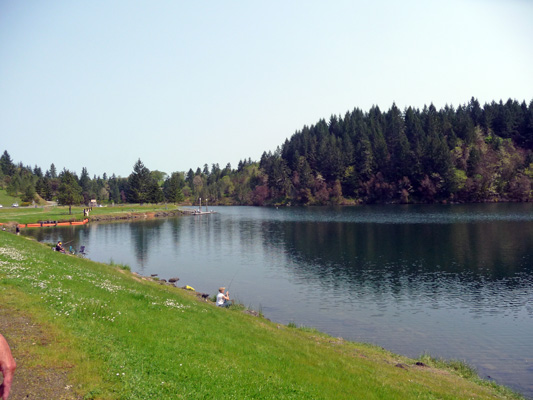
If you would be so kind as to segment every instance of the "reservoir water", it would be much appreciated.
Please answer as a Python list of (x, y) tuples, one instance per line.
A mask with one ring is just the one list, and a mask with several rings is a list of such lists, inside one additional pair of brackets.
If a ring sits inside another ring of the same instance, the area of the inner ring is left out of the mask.
[(126, 264), (142, 275), (158, 274), (160, 278), (180, 277), (179, 286), (189, 285), (204, 293), (215, 294), (219, 286), (227, 286), (232, 298), (261, 312), (272, 321), (313, 327), (337, 337), (376, 344), (395, 352), (415, 358), (426, 352), (432, 356), (465, 361), (476, 368), (481, 377), (494, 380), (533, 398), (533, 204), (481, 204), (477, 205), (416, 205), (301, 208), (213, 207), (217, 214), (148, 220), (124, 223), (92, 223), (79, 227), (25, 229), (22, 234), (34, 236), (41, 241), (54, 242), (60, 239), (77, 249), (82, 245), (86, 246), (88, 257), (97, 261)]

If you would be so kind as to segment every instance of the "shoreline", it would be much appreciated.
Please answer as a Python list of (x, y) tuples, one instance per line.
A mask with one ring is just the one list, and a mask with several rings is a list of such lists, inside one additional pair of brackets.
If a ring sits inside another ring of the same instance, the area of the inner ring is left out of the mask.
[(157, 218), (162, 218), (193, 215), (195, 210), (181, 209), (173, 209), (175, 210), (155, 211), (149, 211), (145, 212), (141, 211), (133, 211), (128, 212), (122, 211), (115, 214), (100, 214), (94, 215), (78, 220), (74, 218), (67, 219), (47, 220), (41, 220), (34, 222), (21, 223), (15, 220), (7, 222), (0, 222), (0, 227), (3, 227), (13, 229), (18, 226), (20, 228), (37, 228), (80, 225), (84, 225), (90, 222), (120, 221), (131, 220), (139, 220)]
[[(34, 287), (37, 296), (45, 296), (48, 301), (43, 301), (39, 307), (50, 307), (52, 311), (50, 324), (57, 318), (76, 321), (78, 317), (98, 326), (93, 335), (99, 335), (110, 326), (124, 325), (122, 330), (117, 332), (114, 328), (109, 328), (116, 340), (131, 340), (129, 320), (117, 315), (117, 321), (105, 319), (119, 309), (124, 315), (144, 321), (145, 313), (152, 318), (151, 322), (156, 324), (155, 329), (159, 329), (169, 335), (180, 331), (175, 329), (182, 325), (183, 312), (186, 312), (188, 329), (192, 329), (192, 333), (187, 333), (182, 339), (192, 340), (191, 346), (197, 345), (196, 349), (202, 350), (206, 344), (216, 340), (216, 335), (208, 340), (205, 339), (205, 319), (209, 318), (211, 323), (220, 322), (218, 318), (223, 318), (228, 329), (235, 329), (226, 339), (225, 346), (232, 346), (232, 353), (243, 347), (243, 329), (254, 338), (258, 335), (264, 335), (266, 340), (275, 341), (276, 346), (268, 351), (268, 354), (288, 340), (294, 345), (303, 346), (310, 367), (317, 368), (316, 372), (324, 373), (325, 378), (329, 377), (328, 373), (320, 367), (323, 360), (323, 346), (332, 347), (330, 362), (338, 363), (342, 354), (346, 353), (346, 377), (359, 375), (368, 368), (372, 368), (372, 372), (367, 375), (369, 379), (377, 373), (385, 382), (391, 396), (398, 388), (402, 388), (403, 399), (420, 394), (446, 394), (460, 398), (466, 398), (465, 393), (470, 393), (473, 387), (457, 389), (459, 382), (452, 377), (457, 373), (451, 372), (454, 368), (449, 366), (443, 369), (434, 369), (438, 360), (412, 359), (370, 346), (337, 338), (315, 331), (308, 331), (303, 327), (291, 326), (269, 321), (262, 316), (254, 321), (245, 321), (236, 315), (243, 313), (249, 314), (246, 310), (237, 309), (238, 313), (220, 311), (207, 299), (202, 300), (199, 292), (188, 290), (156, 277), (147, 277), (113, 265), (82, 259), (66, 257), (44, 249), (32, 254), (32, 263), (27, 267), (40, 271), (47, 268), (58, 278), (45, 282), (47, 284)], [(199, 305), (208, 303), (214, 307), (204, 310), (201, 306), (185, 305), (185, 298), (179, 297), (175, 299), (172, 294), (173, 290), (165, 289), (160, 293), (152, 292), (149, 285), (139, 294), (134, 288), (111, 278), (113, 269), (125, 276), (131, 276), (132, 280), (149, 281), (162, 286), (174, 286), (184, 293), (188, 292), (197, 299)], [(65, 313), (65, 304), (79, 304), (81, 299), (93, 298), (96, 292), (108, 299), (104, 303), (109, 304), (97, 312), (102, 316), (94, 317), (95, 308), (86, 313), (82, 308), (70, 309)], [(336, 375), (333, 379), (336, 389), (346, 390), (347, 397), (364, 389), (372, 393), (383, 389), (383, 382), (377, 384), (376, 389), (367, 386), (361, 387), (352, 379), (345, 379), (339, 388)], [(34, 246), (14, 236), (8, 235), (4, 244), (6, 248), (17, 248), (22, 258)], [(204, 365), (211, 365), (212, 352), (221, 348), (215, 346), (204, 353), (194, 354), (194, 362), (183, 362), (183, 366), (196, 365), (200, 359), (199, 371), (204, 371)], [(153, 348), (144, 342), (154, 340), (154, 346), (157, 341), (149, 334), (140, 338), (135, 351), (130, 356), (148, 357)], [(482, 383), (477, 377), (472, 377), (478, 388), (481, 398), (501, 398), (497, 391), (493, 392), (488, 388), (495, 389), (487, 382)], [(259, 360), (252, 365), (266, 369), (265, 373), (275, 373), (279, 367), (278, 358), (271, 361)], [(426, 377), (434, 374), (430, 371), (435, 371), (434, 380), (438, 386), (431, 386), (428, 392), (418, 392), (419, 385), (414, 386), (404, 382), (408, 373), (410, 381), (425, 385), (430, 384)], [(247, 371), (250, 367), (247, 362), (250, 353), (245, 351), (240, 357), (236, 357), (238, 371)], [(16, 275), (16, 271), (5, 270), (8, 285), (18, 282), (28, 285), (25, 278)], [(169, 347), (157, 355), (162, 358), (164, 354), (181, 354), (180, 364), (186, 355), (179, 353), (181, 347), (168, 342)], [(71, 290), (65, 293), (66, 298), (56, 299), (52, 287), (70, 287), (77, 284), (77, 290)], [(242, 385), (246, 387), (255, 387), (258, 382), (255, 379), (256, 374), (251, 374)], [(307, 388), (309, 381), (297, 374), (293, 379), (299, 379), (299, 389)], [(291, 370), (301, 364), (288, 355), (283, 361), (290, 364)], [(257, 341), (249, 340), (244, 347), (257, 350)], [(209, 392), (220, 384), (218, 377), (205, 391)], [(114, 354), (121, 354), (122, 348), (115, 349), (110, 347)], [(188, 383), (175, 376), (173, 379), (183, 385)], [(371, 367), (366, 363), (369, 358), (376, 362)], [(286, 351), (282, 351), (275, 357), (285, 357)], [(22, 301), (14, 292), (12, 300)], [(12, 339), (22, 346), (22, 342), (16, 338)], [(127, 374), (133, 374), (134, 370), (126, 370)], [(292, 342), (297, 336), (301, 342)], [(171, 330), (167, 325), (176, 323)], [(116, 290), (120, 287), (125, 287), (121, 292)], [(168, 370), (162, 369), (165, 374), (169, 374)], [(416, 387), (413, 392), (408, 386)], [(106, 266), (106, 271), (98, 265)], [(283, 381), (282, 388), (288, 384)], [(237, 387), (229, 385), (234, 391)], [(136, 293), (132, 298), (132, 289)], [(119, 295), (122, 301), (117, 303)], [(131, 305), (132, 309), (123, 309)], [(317, 348), (316, 362), (314, 354)], [(74, 329), (72, 335), (78, 334)], [(140, 373), (139, 378), (146, 377)], [(447, 382), (442, 389), (443, 381)], [(14, 267), (18, 263), (14, 259)], [(105, 368), (113, 368), (112, 364)], [(70, 326), (73, 330), (76, 324)], [(108, 267), (110, 274), (106, 272)], [(201, 375), (207, 379), (207, 375)], [(305, 373), (309, 372), (304, 368)], [(98, 274), (93, 274), (100, 270)], [(310, 350), (313, 354), (308, 354)], [(362, 363), (363, 367), (358, 367)]]
[(143, 212), (128, 212), (124, 213), (122, 212), (115, 215), (111, 214), (106, 214), (91, 216), (89, 218), (89, 222), (113, 221), (141, 219), (162, 218), (176, 216), (186, 215), (191, 213), (181, 210), (174, 210), (172, 211)]

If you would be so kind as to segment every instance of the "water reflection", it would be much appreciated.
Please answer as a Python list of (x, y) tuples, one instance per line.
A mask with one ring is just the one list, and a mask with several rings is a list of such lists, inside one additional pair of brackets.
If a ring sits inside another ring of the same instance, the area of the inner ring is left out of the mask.
[(143, 223), (132, 223), (130, 229), (130, 234), (134, 250), (135, 248), (135, 254), (139, 267), (141, 273), (144, 273), (149, 250), (156, 245), (160, 241), (161, 233), (161, 229), (165, 221), (161, 219), (154, 219), (152, 220), (148, 220)]
[(533, 247), (532, 223), (503, 222), (495, 226), (487, 223), (467, 224), (456, 224), (400, 225), (308, 222), (282, 223), (263, 223), (262, 229), (264, 246), (286, 252), (293, 262), (286, 265), (292, 274), (307, 282), (315, 281), (324, 289), (342, 290), (354, 293), (355, 302), (366, 296), (377, 303), (390, 296), (397, 301), (420, 299), (443, 307), (442, 298), (448, 299), (444, 307), (468, 307), (473, 314), (502, 310), (508, 312), (513, 309), (519, 310), (530, 300), (533, 271), (530, 254)]
[(531, 273), (533, 267), (530, 259), (533, 246), (533, 229), (531, 223), (500, 223), (496, 226), (490, 224), (416, 225), (396, 225), (299, 222), (295, 223), (272, 223), (267, 226), (263, 223), (262, 231), (269, 233), (262, 236), (269, 246), (283, 245), (283, 250), (287, 250), (296, 261), (305, 261), (301, 266), (312, 269), (311, 274), (320, 274), (324, 271), (332, 271), (338, 276), (360, 278), (362, 272), (372, 270), (378, 274), (383, 272), (402, 275), (441, 273), (449, 273), (458, 274), (468, 280), (499, 280), (522, 273)]
[(533, 347), (530, 337), (533, 327), (533, 204), (466, 206), (433, 206), (298, 208), (273, 209), (246, 207), (218, 208), (220, 214), (125, 223), (90, 224), (80, 227), (25, 230), (42, 242), (71, 241), (76, 248), (86, 244), (90, 258), (105, 262), (111, 260), (130, 265), (132, 270), (146, 275), (155, 273), (164, 278), (179, 276), (183, 284), (191, 284), (199, 290), (213, 293), (213, 289), (224, 283), (245, 304), (260, 307), (267, 317), (283, 323), (293, 322), (314, 327), (336, 336), (376, 343), (403, 354), (415, 356), (427, 351), (436, 356), (464, 359), (476, 366), (482, 375), (489, 375), (532, 396), (533, 388), (529, 382)]

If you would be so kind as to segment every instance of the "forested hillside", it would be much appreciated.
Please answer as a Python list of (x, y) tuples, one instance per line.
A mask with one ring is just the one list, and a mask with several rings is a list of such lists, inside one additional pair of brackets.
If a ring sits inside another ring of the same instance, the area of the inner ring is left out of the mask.
[(531, 201), (533, 177), (533, 100), (528, 104), (510, 99), (506, 102), (486, 104), (482, 107), (473, 97), (469, 103), (455, 108), (448, 105), (439, 111), (432, 105), (421, 110), (410, 107), (402, 111), (394, 104), (384, 113), (375, 105), (367, 113), (357, 108), (343, 116), (334, 116), (298, 130), (274, 152), (264, 152), (259, 163), (248, 159), (240, 162), (236, 170), (228, 163), (223, 170), (216, 164), (183, 172), (150, 171), (139, 158), (128, 177), (104, 176), (91, 178), (86, 168), (82, 168), (81, 177), (66, 169), (58, 173), (53, 163), (43, 174), (42, 168), (15, 164), (6, 150), (0, 158), (0, 184), (10, 195), (19, 196), (26, 202), (57, 199), (63, 204), (88, 204), (90, 199), (113, 203), (197, 202), (198, 198), (207, 199), (210, 204), (277, 205), (287, 204), (320, 205), (330, 204), (511, 201)]
[(265, 185), (270, 199), (281, 201), (288, 198), (297, 203), (308, 204), (340, 203), (347, 198), (367, 203), (382, 202), (421, 202), (454, 201), (470, 202), (504, 200), (526, 201), (531, 199), (531, 186), (533, 175), (533, 103), (512, 101), (487, 104), (482, 108), (473, 98), (468, 105), (456, 108), (448, 107), (438, 110), (432, 105), (421, 110), (409, 108), (403, 112), (394, 105), (384, 113), (376, 106), (366, 112), (356, 109), (342, 116), (332, 116), (328, 122), (322, 120), (295, 133), (275, 154), (263, 154), (260, 165), (266, 177)]

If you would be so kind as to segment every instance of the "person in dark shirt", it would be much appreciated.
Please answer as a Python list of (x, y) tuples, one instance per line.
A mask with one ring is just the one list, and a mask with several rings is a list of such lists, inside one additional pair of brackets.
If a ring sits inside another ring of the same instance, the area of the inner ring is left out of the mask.
[(55, 250), (60, 252), (65, 253), (65, 251), (63, 247), (62, 246), (62, 242), (60, 241), (59, 240), (56, 246)]

